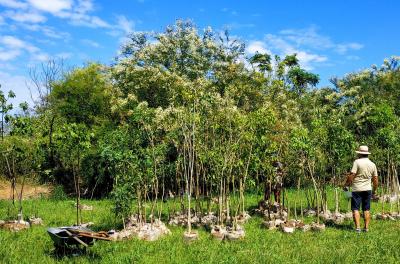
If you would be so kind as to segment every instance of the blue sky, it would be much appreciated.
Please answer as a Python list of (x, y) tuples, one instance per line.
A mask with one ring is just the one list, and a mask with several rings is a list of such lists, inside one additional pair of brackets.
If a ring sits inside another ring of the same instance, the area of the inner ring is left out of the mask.
[(51, 58), (63, 58), (69, 66), (80, 66), (89, 61), (96, 61), (109, 64), (117, 54), (126, 34), (135, 31), (161, 31), (177, 19), (192, 19), (200, 30), (208, 26), (216, 30), (230, 29), (231, 35), (239, 38), (246, 43), (248, 56), (257, 51), (281, 55), (297, 53), (303, 67), (321, 76), (320, 86), (328, 85), (332, 76), (342, 76), (347, 73), (369, 67), (373, 64), (380, 65), (384, 59), (393, 55), (400, 55), (400, 24), (399, 19), (400, 1), (393, 0), (374, 1), (370, 0), (336, 1), (314, 1), (310, 0), (298, 1), (205, 1), (103, 0), (0, 0), (0, 83), (5, 91), (12, 89), (16, 92), (18, 99), (14, 102), (31, 101), (27, 87), (29, 69)]

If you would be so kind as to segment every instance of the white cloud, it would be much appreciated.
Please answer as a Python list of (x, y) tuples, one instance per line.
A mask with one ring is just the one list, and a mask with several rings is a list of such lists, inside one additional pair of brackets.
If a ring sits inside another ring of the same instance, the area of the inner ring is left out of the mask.
[(60, 44), (60, 43), (54, 41), (46, 38), (41, 38), (43, 39), (36, 39), (37, 42), (43, 44), (45, 44), (51, 46), (56, 46)]
[(296, 51), (297, 57), (299, 60), (300, 65), (307, 70), (311, 70), (314, 69), (313, 63), (317, 63), (325, 62), (329, 59), (325, 56), (311, 53), (309, 53), (305, 51)]
[(83, 39), (82, 42), (83, 43), (86, 45), (96, 48), (98, 48), (102, 46), (98, 43), (92, 40), (87, 39)]
[(231, 30), (234, 29), (236, 29), (251, 28), (255, 27), (255, 24), (251, 23), (245, 23), (231, 22), (233, 23), (226, 24), (225, 27)]
[(21, 40), (13, 36), (4, 36), (0, 38), (0, 41), (2, 44), (12, 48), (21, 49), (23, 49), (25, 47), (25, 43)]
[(61, 52), (63, 53), (59, 53), (55, 55), (56, 58), (63, 59), (67, 59), (72, 57), (72, 53), (66, 52)]
[(132, 21), (127, 19), (125, 16), (121, 15), (119, 16), (117, 16), (117, 22), (118, 28), (119, 28), (126, 34), (132, 33), (134, 31), (134, 27), (135, 23)]
[(28, 4), (29, 3), (35, 8), (42, 11), (47, 12), (54, 14), (56, 14), (60, 12), (65, 10), (69, 10), (72, 8), (73, 2), (70, 0), (44, 0), (28, 0)]
[(0, 71), (1, 88), (3, 91), (7, 91), (12, 90), (15, 92), (16, 96), (17, 97), (10, 101), (16, 106), (21, 102), (25, 101), (30, 102), (31, 102), (31, 100), (29, 92), (26, 86), (26, 83), (30, 81), (27, 77), (8, 73), (9, 72)]
[(24, 50), (24, 49), (31, 53), (34, 53), (39, 51), (39, 48), (22, 40), (13, 36), (4, 36), (0, 38), (0, 43), (1, 43), (11, 49), (16, 50)]
[(330, 37), (322, 35), (317, 32), (317, 27), (313, 26), (303, 29), (289, 29), (283, 30), (279, 32), (279, 36), (286, 40), (290, 42), (297, 47), (306, 47), (319, 50), (332, 50), (338, 54), (343, 55), (351, 50), (358, 50), (364, 47), (362, 44), (354, 42), (346, 43), (337, 43), (333, 41)]
[(28, 42), (22, 40), (16, 37), (7, 35), (0, 37), (0, 60), (5, 61), (10, 61), (15, 59), (19, 56), (25, 51), (29, 53), (31, 61), (44, 61), (48, 59), (48, 55), (42, 52), (39, 48)]
[[(40, 10), (46, 11), (59, 18), (69, 20), (69, 23), (76, 26), (84, 26), (94, 28), (111, 28), (110, 24), (99, 17), (95, 16), (89, 15), (90, 12), (94, 10), (94, 5), (92, 0), (79, 0), (75, 2), (67, 0), (56, 0), (57, 4), (52, 7), (40, 7)], [(41, 0), (28, 0), (34, 2), (41, 2)], [(38, 3), (35, 7), (39, 7)]]
[(363, 48), (363, 45), (358, 43), (348, 43), (346, 44), (338, 44), (335, 49), (337, 53), (342, 55), (347, 53), (350, 50), (359, 50)]
[(250, 41), (246, 48), (246, 52), (250, 54), (255, 54), (256, 52), (261, 53), (271, 53), (266, 47), (266, 46), (265, 42), (261, 41)]
[(262, 40), (254, 40), (250, 42), (247, 48), (247, 52), (253, 55), (256, 51), (263, 52), (268, 51), (268, 53), (278, 54), (283, 57), (284, 56), (296, 53), (300, 63), (305, 69), (311, 70), (317, 65), (323, 63), (326, 65), (329, 57), (325, 54), (320, 54), (329, 52), (337, 53), (341, 55), (345, 55), (350, 51), (358, 50), (364, 47), (363, 45), (355, 42), (345, 43), (335, 43), (330, 37), (319, 34), (316, 27), (313, 26), (305, 29), (286, 29), (281, 31), (277, 34), (266, 34)]
[(110, 27), (110, 24), (100, 18), (96, 16), (92, 16), (89, 20), (92, 26), (97, 27), (101, 27), (106, 28)]
[(117, 24), (111, 28), (112, 29), (106, 33), (114, 37), (119, 37), (119, 43), (124, 43), (128, 40), (127, 35), (135, 31), (134, 30), (135, 22), (129, 19), (122, 15), (118, 15), (120, 16), (116, 16), (117, 22)]
[[(84, 26), (94, 28), (113, 28), (109, 23), (97, 16), (90, 15), (89, 13), (94, 10), (93, 0), (47, 0), (49, 1), (41, 0), (27, 0), (23, 2), (11, 0), (0, 0), (0, 4), (12, 9), (6, 10), (6, 15), (8, 18), (21, 23), (34, 23), (34, 24), (43, 22), (47, 20), (46, 14), (50, 14), (59, 18), (68, 20), (70, 24), (78, 26)], [(53, 32), (46, 32), (50, 34)]]
[[(113, 20), (113, 24), (93, 14), (96, 8), (94, 0), (0, 0), (0, 9), (5, 9), (0, 12), (0, 22), (1, 32), (8, 32), (0, 37), (0, 62), (13, 62), (22, 58), (33, 65), (35, 62), (48, 60), (50, 55), (33, 44), (32, 39), (29, 35), (26, 36), (19, 34), (27, 30), (41, 33), (42, 37), (35, 36), (34, 40), (37, 45), (43, 45), (44, 42), (48, 45), (58, 45), (51, 39), (56, 39), (64, 42), (68, 41), (71, 37), (69, 33), (60, 31), (46, 23), (52, 16), (72, 25), (94, 28), (103, 28), (116, 33), (120, 41), (128, 34), (134, 31), (135, 23), (127, 17), (122, 15), (116, 15)], [(81, 42), (94, 48), (102, 47), (99, 43), (86, 39)], [(71, 57), (71, 54), (63, 53), (62, 56)]]
[[(48, 26), (36, 24), (21, 24), (20, 26), (25, 29), (32, 31), (39, 31), (43, 33), (45, 35), (51, 38), (58, 39), (62, 39), (67, 40), (71, 37), (69, 33), (56, 30), (55, 28)], [(41, 42), (46, 41), (42, 39), (38, 40), (40, 39), (36, 40)]]
[(10, 0), (0, 0), (0, 5), (10, 8), (15, 8), (20, 9), (27, 8), (28, 5), (25, 3), (20, 1)]
[(6, 51), (2, 49), (0, 49), (0, 61), (10, 61), (18, 57), (21, 53), (21, 51), (19, 50), (8, 50)]
[(293, 45), (292, 45), (287, 41), (283, 38), (277, 35), (270, 34), (266, 34), (264, 40), (265, 38), (266, 45), (272, 49), (277, 50), (284, 53), (292, 53), (295, 49)]
[(350, 55), (346, 56), (346, 59), (349, 60), (358, 60), (361, 58), (358, 56), (353, 55)]
[(283, 57), (287, 55), (296, 54), (300, 64), (304, 68), (308, 70), (313, 69), (315, 64), (327, 61), (328, 59), (326, 56), (318, 54), (305, 50), (298, 48), (295, 44), (290, 41), (279, 35), (267, 34), (262, 41), (260, 40), (255, 40), (250, 42), (247, 47), (246, 50), (249, 54), (253, 54), (257, 52), (262, 53), (276, 54)]
[(282, 37), (270, 34), (267, 34), (265, 37), (266, 46), (271, 49), (276, 53), (281, 56), (289, 55), (293, 54), (297, 54), (297, 57), (301, 66), (308, 70), (314, 69), (314, 63), (319, 63), (327, 61), (328, 59), (326, 56), (318, 54), (299, 48), (298, 47)]
[(286, 39), (291, 41), (297, 46), (306, 46), (311, 47), (317, 49), (325, 49), (330, 48), (334, 46), (334, 44), (330, 38), (326, 36), (323, 36), (317, 33), (317, 28), (313, 26), (308, 28), (302, 29), (288, 29), (280, 31), (280, 35), (281, 35)]
[(78, 4), (76, 8), (79, 11), (77, 12), (86, 13), (94, 10), (94, 5), (92, 0), (78, 0)]
[(227, 13), (228, 12), (233, 16), (235, 16), (239, 14), (237, 11), (226, 7), (225, 7), (221, 9), (221, 12)]
[(62, 38), (70, 38), (68, 33), (59, 32), (51, 27), (47, 26), (40, 27), (38, 24), (45, 22), (48, 18), (49, 15), (62, 19), (65, 19), (71, 25), (88, 27), (93, 28), (103, 28), (108, 29), (111, 31), (116, 31), (116, 35), (120, 36), (129, 34), (134, 30), (135, 22), (122, 15), (116, 16), (116, 23), (113, 25), (100, 17), (91, 14), (95, 9), (94, 0), (19, 0), (0, 0), (0, 4), (7, 8), (3, 14), (0, 14), (0, 25), (5, 24), (5, 18), (18, 22), (13, 24), (8, 27), (10, 31), (12, 26), (16, 30), (19, 28), (24, 28), (33, 31), (39, 31), (48, 37), (61, 39)]
[(36, 23), (40, 23), (46, 21), (47, 19), (46, 17), (35, 11), (17, 11), (9, 10), (4, 13), (4, 15), (7, 17), (15, 21), (24, 23), (25, 22)]
[(0, 69), (4, 70), (2, 71), (9, 70), (14, 70), (16, 69), (15, 66), (9, 63), (5, 62), (6, 63), (0, 63)]
[(92, 16), (84, 14), (78, 13), (68, 13), (67, 16), (70, 20), (70, 23), (73, 25), (80, 26), (84, 26), (92, 28), (111, 28), (111, 25), (97, 16)]
[(112, 26), (107, 22), (101, 18), (97, 16), (90, 15), (89, 13), (94, 10), (94, 5), (92, 0), (78, 0), (76, 4), (74, 4), (70, 10), (62, 11), (55, 14), (56, 16), (61, 18), (68, 19), (71, 24), (77, 26), (84, 26), (92, 28), (111, 28)]
[(43, 52), (38, 52), (40, 53), (36, 53), (32, 54), (31, 58), (31, 62), (43, 62), (48, 61), (50, 57), (49, 56), (48, 54)]
[(327, 57), (325, 56), (314, 54), (309, 53), (302, 51), (298, 51), (297, 54), (297, 58), (301, 61), (305, 62), (305, 63), (314, 61), (315, 62), (323, 62), (327, 61)]

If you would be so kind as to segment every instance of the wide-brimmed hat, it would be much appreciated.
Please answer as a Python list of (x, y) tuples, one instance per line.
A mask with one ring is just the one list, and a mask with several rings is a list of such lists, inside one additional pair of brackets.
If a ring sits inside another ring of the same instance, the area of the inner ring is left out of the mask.
[(371, 154), (369, 151), (368, 146), (362, 145), (362, 147), (361, 145), (357, 151), (354, 151), (359, 154)]

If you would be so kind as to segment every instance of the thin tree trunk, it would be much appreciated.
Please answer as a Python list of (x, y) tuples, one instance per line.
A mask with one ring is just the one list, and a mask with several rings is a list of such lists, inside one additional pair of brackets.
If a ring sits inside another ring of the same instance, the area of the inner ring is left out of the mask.
[(74, 182), (76, 194), (76, 225), (79, 225), (79, 203), (78, 186), (79, 186), (77, 180), (75, 171), (75, 167), (76, 166), (72, 165), (72, 169)]

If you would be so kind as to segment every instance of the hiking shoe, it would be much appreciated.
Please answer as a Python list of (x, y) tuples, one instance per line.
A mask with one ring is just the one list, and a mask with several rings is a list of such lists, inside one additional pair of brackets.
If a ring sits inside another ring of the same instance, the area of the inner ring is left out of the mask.
[(361, 233), (361, 229), (360, 228), (356, 228), (355, 231), (357, 233)]

